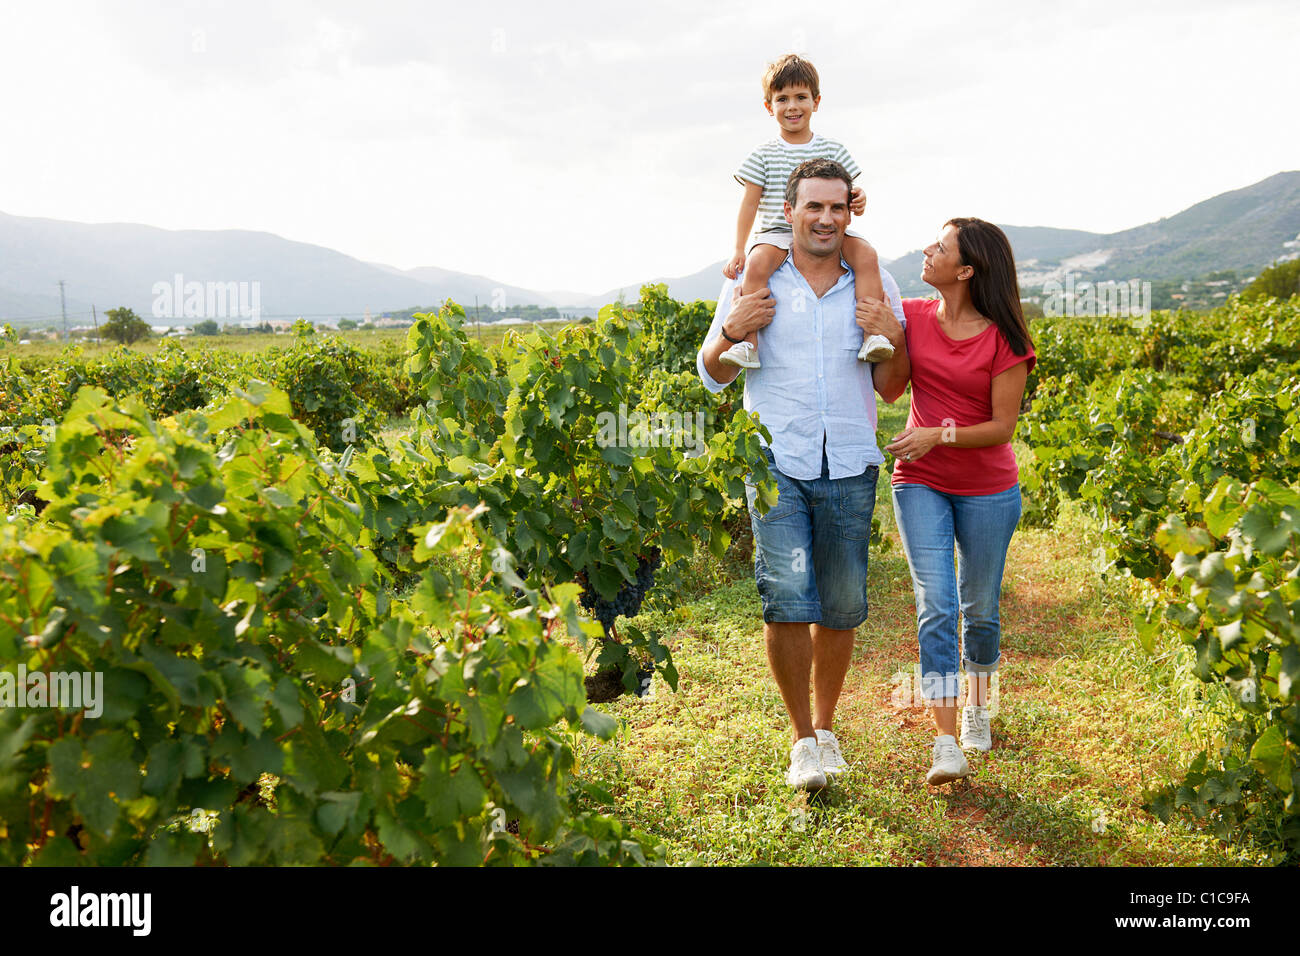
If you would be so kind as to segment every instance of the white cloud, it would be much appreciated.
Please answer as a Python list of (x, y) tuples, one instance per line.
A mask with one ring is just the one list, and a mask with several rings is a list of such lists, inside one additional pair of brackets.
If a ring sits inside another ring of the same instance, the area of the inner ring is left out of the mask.
[(761, 105), (759, 78), (765, 62), (797, 45), (820, 67), (824, 99), (814, 127), (846, 142), (863, 168), (870, 213), (860, 226), (887, 257), (923, 244), (950, 215), (976, 215), (1004, 222), (1110, 231), (1139, 224), (1296, 165), (1300, 134), (1285, 118), (1300, 11), (1293, 3), (839, 4), (814, 13), (771, 2), (616, 6), (585, 1), (558, 8), (508, 3), (465, 7), (407, 1), (366, 8), (351, 3), (287, 0), (267, 4), (61, 3), (6, 8), (0, 15), (0, 79), (10, 143), (0, 154), (0, 211), (86, 221), (138, 221), (174, 228), (257, 228), (404, 267), (432, 265), (483, 273), (517, 285), (597, 291), (652, 275), (688, 273), (729, 253), (740, 191), (730, 175), (747, 150), (775, 132)]

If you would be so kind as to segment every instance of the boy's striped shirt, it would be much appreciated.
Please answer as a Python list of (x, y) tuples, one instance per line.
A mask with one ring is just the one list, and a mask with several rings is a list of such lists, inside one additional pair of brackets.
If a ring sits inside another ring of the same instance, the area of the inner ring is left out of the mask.
[(844, 146), (839, 142), (814, 133), (811, 140), (804, 144), (790, 144), (779, 138), (759, 146), (745, 160), (735, 175), (737, 182), (758, 184), (762, 189), (755, 231), (775, 228), (789, 230), (790, 226), (783, 214), (785, 188), (791, 173), (798, 165), (807, 160), (817, 158), (831, 159), (844, 166), (851, 178), (856, 179), (862, 171)]

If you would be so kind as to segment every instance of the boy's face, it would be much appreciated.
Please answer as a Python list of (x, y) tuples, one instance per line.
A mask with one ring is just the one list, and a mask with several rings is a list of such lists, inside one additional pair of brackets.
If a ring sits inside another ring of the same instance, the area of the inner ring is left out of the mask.
[(802, 133), (809, 128), (811, 116), (818, 108), (821, 96), (813, 97), (809, 88), (805, 85), (796, 85), (773, 91), (771, 100), (765, 103), (768, 112), (777, 119), (783, 131), (787, 133)]

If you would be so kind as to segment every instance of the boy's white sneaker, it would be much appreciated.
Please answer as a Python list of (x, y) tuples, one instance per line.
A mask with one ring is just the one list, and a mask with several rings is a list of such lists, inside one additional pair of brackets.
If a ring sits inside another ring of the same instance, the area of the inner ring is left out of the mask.
[(816, 736), (799, 739), (790, 750), (790, 765), (786, 777), (787, 784), (796, 789), (815, 791), (824, 788), (828, 783), (819, 758)]
[(723, 364), (744, 368), (756, 369), (761, 367), (755, 346), (747, 341), (742, 341), (733, 345), (721, 354), (719, 361)]
[(873, 362), (886, 361), (893, 356), (895, 350), (888, 338), (880, 334), (874, 334), (867, 337), (864, 341), (857, 356), (860, 361)]
[(973, 750), (987, 753), (992, 747), (990, 720), (987, 707), (982, 705), (969, 705), (962, 708), (961, 747), (965, 750)]
[(839, 774), (846, 772), (849, 768), (843, 757), (838, 741), (833, 732), (822, 729), (816, 729), (818, 755), (824, 775), (829, 783), (833, 782)]
[(969, 775), (969, 766), (965, 756), (952, 735), (940, 735), (935, 740), (932, 753), (933, 761), (932, 766), (926, 775), (926, 782), (934, 787)]

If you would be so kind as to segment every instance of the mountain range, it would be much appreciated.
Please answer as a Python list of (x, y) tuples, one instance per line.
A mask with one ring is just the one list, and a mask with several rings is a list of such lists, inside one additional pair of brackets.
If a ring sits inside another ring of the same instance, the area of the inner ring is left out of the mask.
[[(529, 304), (582, 313), (619, 298), (634, 299), (639, 288), (613, 289), (595, 296), (575, 292), (529, 290), (491, 278), (432, 267), (404, 270), (359, 260), (331, 249), (252, 231), (167, 230), (139, 224), (89, 224), (0, 214), (0, 320), (18, 324), (55, 325), (61, 313), (58, 280), (65, 280), (66, 305), (71, 325), (88, 324), (93, 303), (99, 310), (126, 305), (154, 324), (193, 324), (182, 308), (193, 283), (231, 286), (220, 290), (228, 313), (212, 315), (210, 287), (204, 316), (236, 322), (237, 283), (248, 305), (248, 285), (254, 284), (261, 317), (309, 317), (330, 320), (436, 305), (449, 297), (469, 307), (478, 304), (508, 314), (510, 307)], [(1003, 225), (1016, 253), (1022, 292), (1028, 293), (1070, 270), (1079, 281), (1189, 278), (1220, 270), (1257, 271), (1276, 260), (1300, 256), (1300, 171), (1289, 171), (1211, 198), (1167, 218), (1110, 234), (1065, 229)], [(690, 275), (646, 280), (666, 283), (675, 299), (714, 299), (721, 284), (721, 260)], [(918, 249), (886, 264), (906, 294), (924, 291), (919, 279), (922, 255)]]

